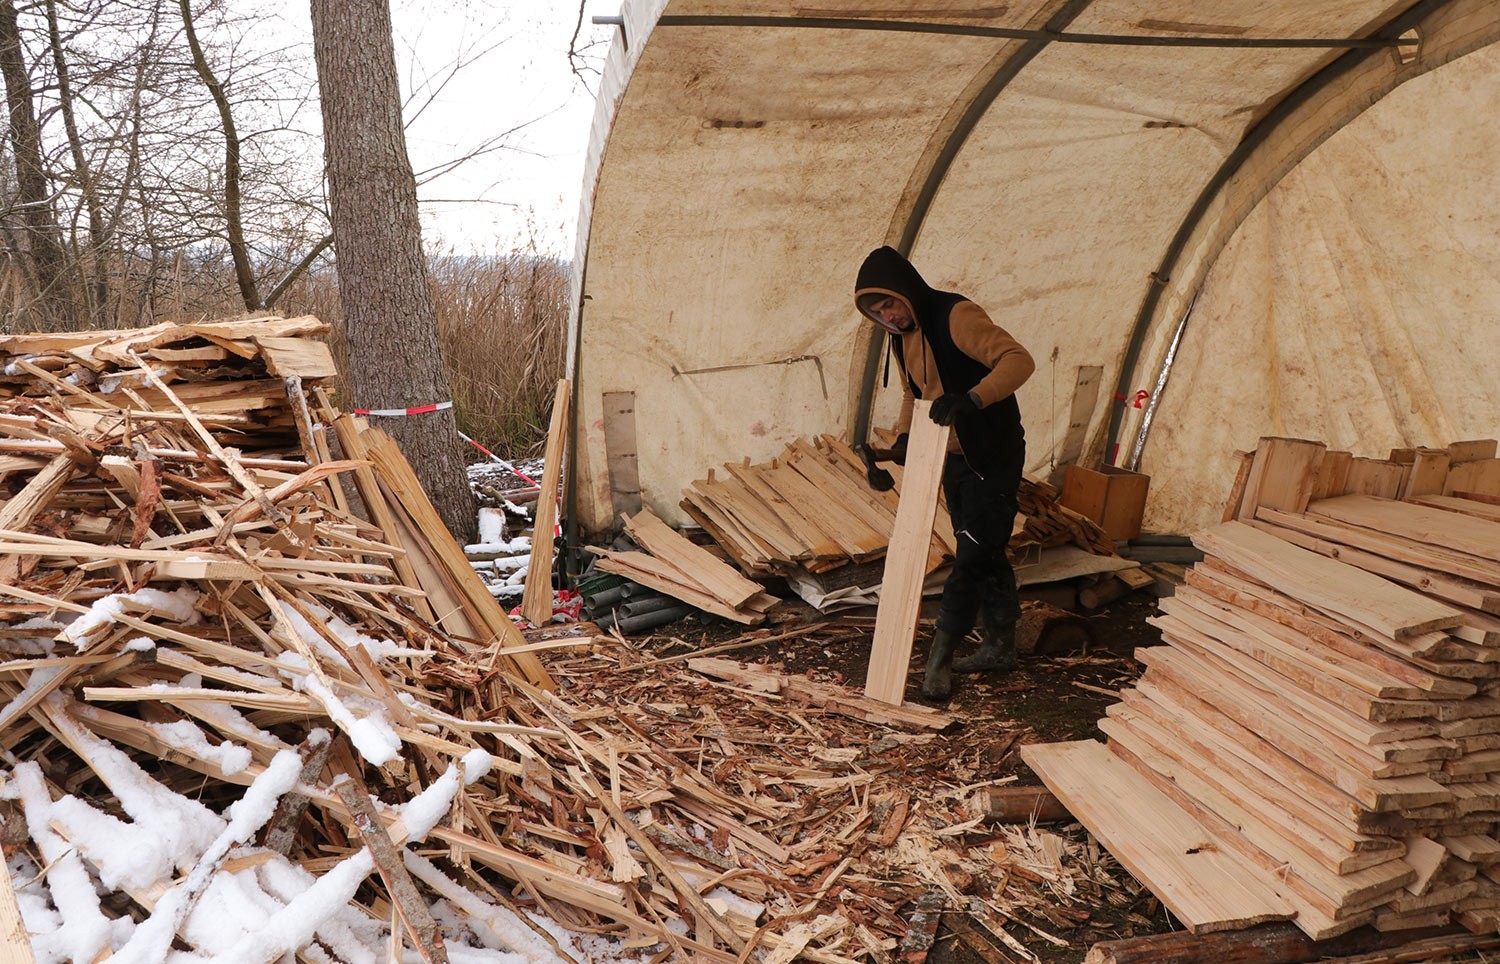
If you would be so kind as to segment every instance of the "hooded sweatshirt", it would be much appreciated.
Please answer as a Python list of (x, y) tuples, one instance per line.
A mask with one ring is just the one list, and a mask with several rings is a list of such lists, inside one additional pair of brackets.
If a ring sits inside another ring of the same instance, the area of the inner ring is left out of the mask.
[(947, 392), (971, 392), (980, 411), (957, 420), (949, 451), (962, 452), (972, 468), (982, 476), (995, 476), (1013, 489), (1018, 487), (1024, 460), (1024, 431), (1014, 393), (1030, 376), (1036, 367), (1028, 351), (989, 318), (984, 310), (962, 295), (931, 288), (906, 258), (888, 245), (871, 252), (860, 269), (855, 292), (856, 307), (870, 320), (875, 320), (868, 307), (886, 296), (895, 296), (908, 304), (917, 323), (912, 331), (888, 334), (905, 376), (902, 407), (895, 429), (899, 432), (909, 431), (915, 397), (932, 400)]

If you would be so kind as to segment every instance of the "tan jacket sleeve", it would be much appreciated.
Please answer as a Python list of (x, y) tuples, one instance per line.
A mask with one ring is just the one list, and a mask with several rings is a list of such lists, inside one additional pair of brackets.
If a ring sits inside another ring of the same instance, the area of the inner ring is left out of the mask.
[(903, 373), (902, 382), (903, 392), (899, 412), (893, 428), (897, 435), (910, 432), (914, 409), (915, 398), (911, 390), (910, 385)]
[(950, 332), (956, 346), (966, 354), (990, 368), (990, 372), (972, 390), (979, 398), (980, 407), (991, 405), (1013, 394), (1033, 373), (1035, 364), (1029, 352), (1007, 332), (992, 321), (983, 309), (972, 302), (961, 302), (953, 308), (950, 317)]

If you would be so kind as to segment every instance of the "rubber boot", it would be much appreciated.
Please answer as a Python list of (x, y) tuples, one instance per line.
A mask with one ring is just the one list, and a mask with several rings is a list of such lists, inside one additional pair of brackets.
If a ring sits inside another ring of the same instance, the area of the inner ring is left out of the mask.
[(933, 635), (927, 659), (926, 672), (921, 692), (923, 699), (938, 701), (947, 700), (952, 693), (952, 678), (951, 665), (957, 640), (954, 636), (942, 630), (936, 630)]
[(973, 674), (989, 672), (1008, 672), (1016, 666), (1016, 658), (1014, 636), (1014, 625), (998, 630), (988, 631), (977, 652), (970, 656), (956, 660), (952, 665), (952, 671), (962, 674)]

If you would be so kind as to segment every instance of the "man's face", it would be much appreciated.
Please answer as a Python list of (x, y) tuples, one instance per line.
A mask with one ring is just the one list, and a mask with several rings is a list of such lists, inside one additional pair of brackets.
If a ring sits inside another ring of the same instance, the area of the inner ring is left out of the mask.
[(909, 332), (917, 326), (910, 308), (904, 300), (893, 296), (885, 296), (871, 303), (868, 310), (884, 327), (897, 332)]

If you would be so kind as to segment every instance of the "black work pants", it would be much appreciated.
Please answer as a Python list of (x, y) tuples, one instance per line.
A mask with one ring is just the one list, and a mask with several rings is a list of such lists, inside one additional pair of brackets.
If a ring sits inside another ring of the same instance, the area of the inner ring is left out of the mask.
[(959, 638), (972, 631), (981, 612), (987, 632), (1007, 631), (1019, 621), (1020, 609), (1015, 573), (1006, 552), (1018, 510), (1016, 490), (1009, 481), (980, 477), (960, 454), (947, 456), (943, 478), (944, 491), (955, 534), (956, 550), (954, 565), (945, 583), (936, 623), (937, 628)]

